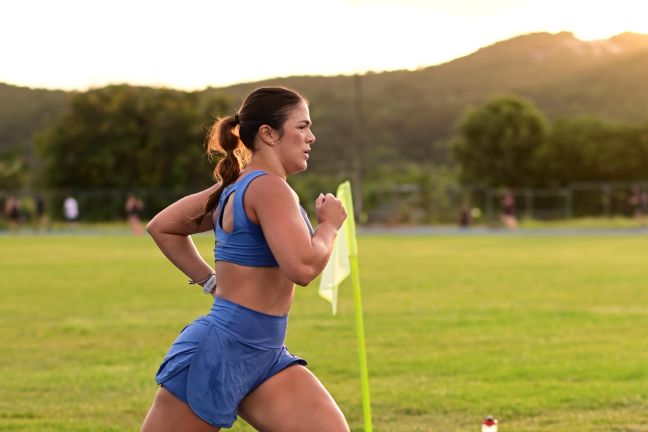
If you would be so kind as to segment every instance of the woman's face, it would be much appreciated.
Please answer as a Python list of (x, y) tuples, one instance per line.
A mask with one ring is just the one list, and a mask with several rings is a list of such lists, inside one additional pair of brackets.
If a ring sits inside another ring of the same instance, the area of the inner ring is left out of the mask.
[(315, 141), (315, 137), (311, 130), (312, 123), (310, 119), (309, 108), (303, 100), (290, 111), (283, 126), (283, 133), (281, 138), (277, 143), (277, 150), (283, 165), (287, 173), (290, 174), (306, 170), (312, 143)]

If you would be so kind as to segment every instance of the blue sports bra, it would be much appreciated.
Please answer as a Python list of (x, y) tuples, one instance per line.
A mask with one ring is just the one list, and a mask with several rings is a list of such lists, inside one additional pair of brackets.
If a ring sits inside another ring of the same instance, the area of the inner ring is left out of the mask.
[[(244, 194), (250, 184), (255, 178), (268, 174), (264, 171), (256, 170), (245, 175), (232, 184), (224, 188), (219, 201), (217, 217), (214, 226), (216, 242), (214, 250), (215, 260), (219, 260), (252, 267), (276, 267), (278, 264), (271, 251), (264, 236), (260, 225), (251, 221), (245, 212), (244, 203)], [(224, 231), (221, 224), (225, 204), (233, 192), (237, 192), (233, 198), (233, 229), (229, 233)], [(312, 235), (314, 231), (309, 221), (305, 210), (300, 206), (301, 213)]]

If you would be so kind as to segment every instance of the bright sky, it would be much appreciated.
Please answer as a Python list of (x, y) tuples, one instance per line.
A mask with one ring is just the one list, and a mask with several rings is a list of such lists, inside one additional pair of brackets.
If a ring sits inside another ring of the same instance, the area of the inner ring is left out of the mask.
[(201, 89), (209, 85), (216, 87), (280, 76), (349, 74), (358, 72), (409, 69), (441, 63), (470, 53), (483, 46), (518, 35), (538, 31), (571, 31), (582, 40), (604, 39), (625, 31), (648, 33), (648, 2), (639, 0), (302, 0), (18, 0), (1, 2), (0, 11), (0, 82), (33, 87), (68, 89), (83, 89), (121, 82), (187, 89)]

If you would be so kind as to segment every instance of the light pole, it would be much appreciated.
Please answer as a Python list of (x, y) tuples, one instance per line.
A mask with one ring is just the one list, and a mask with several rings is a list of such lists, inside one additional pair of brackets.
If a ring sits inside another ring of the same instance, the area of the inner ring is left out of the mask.
[(358, 72), (354, 77), (354, 103), (355, 123), (353, 145), (353, 150), (352, 177), (355, 190), (353, 194), (354, 200), (355, 220), (361, 223), (361, 217), (363, 209), (363, 166), (364, 152), (365, 130), (365, 124), (363, 112), (363, 100), (362, 77)]

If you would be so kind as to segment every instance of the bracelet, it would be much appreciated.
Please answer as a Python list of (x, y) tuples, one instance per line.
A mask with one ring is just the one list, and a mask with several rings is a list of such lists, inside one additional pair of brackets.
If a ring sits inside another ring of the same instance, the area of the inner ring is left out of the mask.
[(194, 281), (190, 279), (188, 282), (188, 284), (192, 285), (193, 284), (197, 284), (201, 286), (202, 286), (213, 276), (215, 276), (215, 274), (216, 273), (212, 272), (203, 279), (199, 281)]

